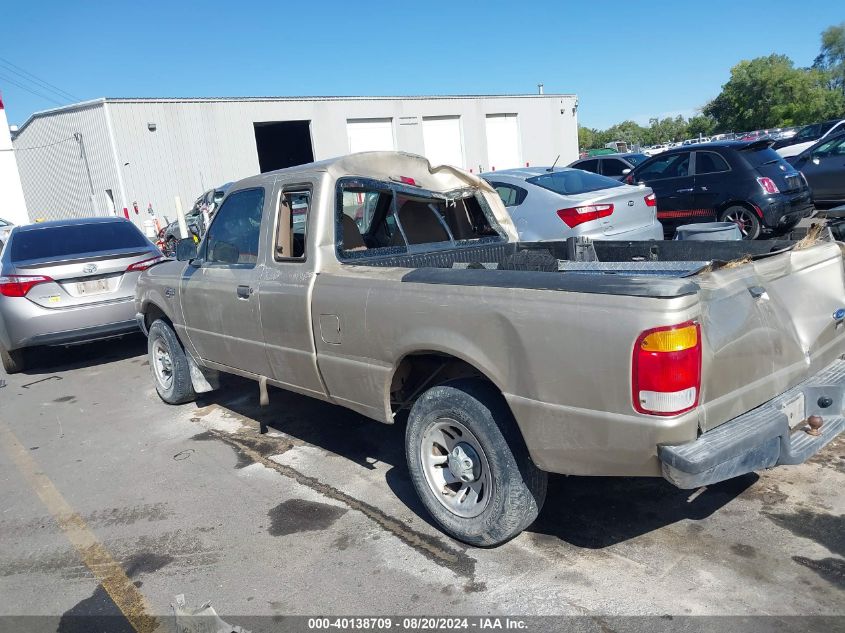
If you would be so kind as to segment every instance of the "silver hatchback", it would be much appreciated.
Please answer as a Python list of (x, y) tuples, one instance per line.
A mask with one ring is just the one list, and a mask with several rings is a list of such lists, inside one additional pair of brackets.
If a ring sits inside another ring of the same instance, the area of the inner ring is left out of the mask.
[(124, 335), (139, 329), (135, 320), (134, 296), (137, 279), (142, 271), (165, 259), (158, 250), (132, 223), (121, 218), (109, 217), (48, 222), (14, 227), (0, 253), (0, 358), (6, 373), (16, 373), (25, 368), (24, 349), (37, 346), (68, 345)]
[(599, 240), (663, 240), (663, 227), (656, 217), (656, 198), (649, 187), (627, 185), (611, 178), (577, 169), (533, 167), (498, 171), (481, 174), (498, 192), (515, 224), (522, 241), (560, 240), (575, 236), (584, 236)]

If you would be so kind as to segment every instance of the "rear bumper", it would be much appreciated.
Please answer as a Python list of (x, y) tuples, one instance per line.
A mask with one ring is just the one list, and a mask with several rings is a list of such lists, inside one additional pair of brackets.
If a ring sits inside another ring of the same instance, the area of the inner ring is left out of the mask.
[(763, 214), (763, 223), (767, 228), (774, 229), (812, 214), (814, 208), (809, 188), (798, 193), (790, 195), (782, 194), (766, 197), (758, 205)]
[(664, 228), (660, 221), (656, 220), (651, 224), (628, 231), (604, 235), (594, 239), (600, 239), (618, 241), (639, 241), (660, 240), (664, 240)]
[[(664, 478), (680, 488), (689, 489), (711, 484), (751, 472), (776, 466), (802, 463), (814, 455), (845, 430), (845, 360), (839, 359), (815, 375), (772, 400), (705, 433), (694, 441), (679, 445), (659, 447), (658, 453)], [(812, 415), (820, 415), (824, 422), (817, 437), (807, 433), (808, 426), (791, 421), (788, 415), (803, 396), (804, 410), (797, 415), (803, 420)]]
[(66, 345), (104, 339), (138, 331), (133, 296), (117, 301), (65, 309), (46, 309), (22, 298), (5, 298), (0, 304), (0, 344), (9, 350), (45, 345)]

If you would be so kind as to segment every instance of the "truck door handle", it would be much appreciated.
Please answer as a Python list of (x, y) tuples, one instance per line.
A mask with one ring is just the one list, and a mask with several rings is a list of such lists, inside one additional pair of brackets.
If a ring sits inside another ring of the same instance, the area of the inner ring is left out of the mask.
[(247, 285), (238, 285), (237, 288), (237, 294), (238, 298), (247, 299), (249, 298), (253, 291), (253, 288)]
[(686, 189), (681, 189), (677, 190), (677, 193), (690, 193), (694, 191), (694, 189), (692, 188), (684, 188)]

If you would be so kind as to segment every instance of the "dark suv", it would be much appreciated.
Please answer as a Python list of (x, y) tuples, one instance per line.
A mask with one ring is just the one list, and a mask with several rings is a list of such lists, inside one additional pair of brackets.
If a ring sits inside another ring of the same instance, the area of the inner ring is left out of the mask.
[(755, 239), (764, 231), (785, 231), (791, 229), (804, 217), (812, 213), (813, 208), (810, 189), (804, 177), (771, 148), (772, 140), (765, 139), (748, 142), (730, 141), (692, 145), (669, 150), (649, 159), (635, 168), (626, 178), (628, 184), (643, 183), (653, 190), (657, 199), (657, 216), (669, 236), (677, 226), (694, 222), (729, 221), (737, 223), (745, 239)]

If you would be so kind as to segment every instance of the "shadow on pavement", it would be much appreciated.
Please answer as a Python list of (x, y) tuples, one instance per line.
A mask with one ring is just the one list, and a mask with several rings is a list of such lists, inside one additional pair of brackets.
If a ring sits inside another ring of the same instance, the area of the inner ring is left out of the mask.
[(123, 337), (67, 347), (41, 347), (26, 350), (26, 368), (22, 373), (26, 375), (41, 375), (47, 373), (94, 367), (103, 363), (119, 361), (146, 355), (147, 351), (147, 340), (140, 332), (136, 334), (130, 334)]
[[(542, 513), (528, 531), (556, 537), (577, 547), (596, 549), (622, 542), (686, 519), (698, 520), (706, 518), (733, 500), (757, 480), (758, 475), (749, 475), (708, 487), (707, 491), (690, 502), (691, 490), (679, 490), (661, 478), (617, 478), (550, 475), (548, 495)], [(404, 422), (386, 426), (343, 408), (279, 389), (270, 389), (270, 406), (259, 407), (257, 385), (252, 381), (226, 375), (221, 390), (204, 395), (197, 403), (200, 407), (215, 404), (297, 439), (343, 457), (364, 468), (373, 469), (375, 461), (392, 466), (385, 475), (386, 483), (396, 497), (420, 518), (431, 525), (435, 525), (419, 499), (408, 474), (404, 452)]]

